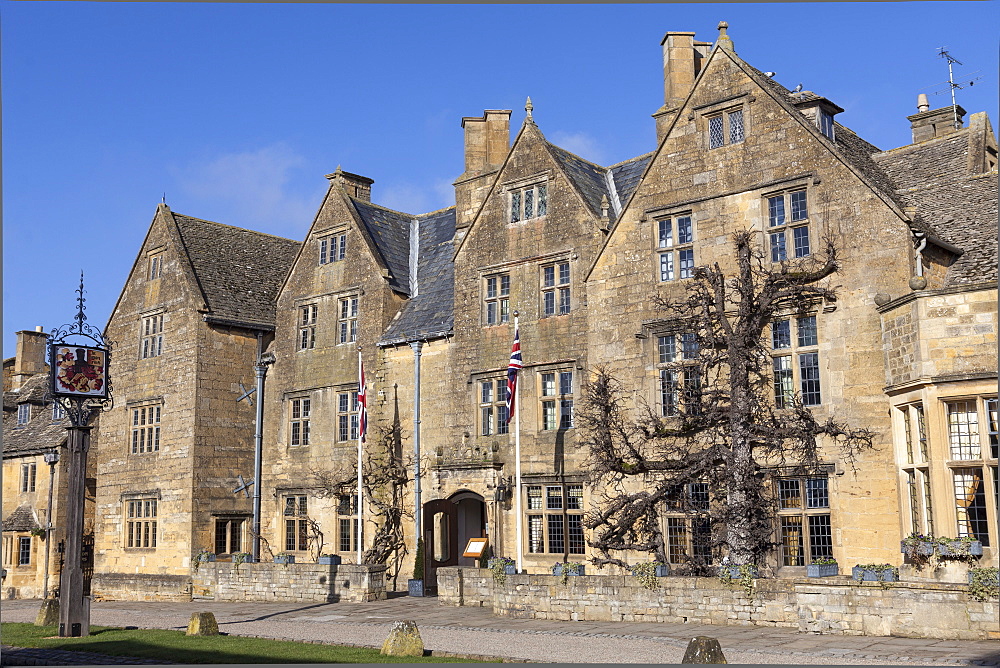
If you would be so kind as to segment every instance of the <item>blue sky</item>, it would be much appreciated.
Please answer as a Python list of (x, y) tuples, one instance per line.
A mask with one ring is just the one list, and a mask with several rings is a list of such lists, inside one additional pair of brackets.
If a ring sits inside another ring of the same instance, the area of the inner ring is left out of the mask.
[[(726, 19), (738, 55), (790, 88), (800, 83), (846, 109), (837, 119), (882, 149), (908, 143), (917, 94), (947, 87), (947, 65), (936, 53), (942, 45), (965, 64), (955, 68), (958, 81), (983, 76), (957, 95), (969, 113), (986, 110), (997, 125), (998, 7), (995, 2), (937, 2), (744, 4), (437, 5), (14, 2), (0, 1), (3, 160), (3, 356), (14, 355), (14, 331), (42, 325), (47, 331), (72, 319), (80, 270), (85, 271), (89, 322), (104, 327), (162, 195), (175, 212), (298, 239), (303, 237), (326, 189), (325, 175), (339, 166), (374, 179), (373, 202), (415, 214), (453, 204), (452, 181), (463, 171), (461, 118), (500, 108), (513, 109), (512, 137), (523, 120), (525, 96), (532, 96), (535, 121), (550, 140), (594, 162), (609, 165), (654, 149), (653, 113), (663, 102), (660, 40), (667, 30), (694, 30), (700, 40), (715, 41), (718, 21)], [(931, 95), (932, 108), (950, 104), (948, 95)]]

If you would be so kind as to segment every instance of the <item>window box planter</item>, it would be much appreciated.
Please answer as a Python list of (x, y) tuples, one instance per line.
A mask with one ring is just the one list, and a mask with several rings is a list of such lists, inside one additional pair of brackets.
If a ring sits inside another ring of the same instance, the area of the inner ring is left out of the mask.
[(580, 576), (585, 575), (585, 565), (581, 565), (574, 567), (567, 567), (563, 564), (558, 564), (554, 566), (553, 565), (552, 574), (558, 576)]
[(670, 572), (670, 568), (668, 564), (657, 564), (654, 573), (655, 577), (665, 577), (669, 576)]
[(321, 555), (318, 560), (318, 563), (322, 565), (339, 565), (342, 563), (342, 559), (340, 555)]
[(852, 568), (852, 576), (855, 581), (870, 581), (893, 582), (898, 581), (898, 572), (896, 568), (891, 568), (880, 570), (856, 566)]
[[(507, 563), (504, 567), (503, 572), (507, 575), (513, 575), (517, 573), (516, 568), (516, 563)], [(487, 566), (490, 570), (494, 570), (496, 563), (496, 558), (490, 558), (487, 563)]]
[(839, 575), (839, 564), (827, 564), (817, 565), (811, 564), (807, 566), (807, 577), (817, 578), (820, 577), (829, 577)]
[(425, 595), (424, 590), (424, 580), (420, 579), (408, 579), (408, 592), (409, 596), (415, 596), (422, 597)]
[(204, 553), (197, 556), (197, 561), (204, 563), (205, 562), (217, 562), (217, 555), (210, 553), (206, 554)]
[(277, 564), (286, 564), (295, 563), (295, 555), (280, 555), (274, 557), (273, 561)]
[(949, 558), (971, 556), (980, 557), (983, 553), (983, 547), (981, 541), (952, 541), (948, 543), (943, 543), (938, 545), (938, 554), (942, 557)]
[(908, 555), (913, 554), (927, 556), (934, 554), (935, 550), (935, 543), (930, 541), (920, 541), (909, 544), (905, 541), (901, 541), (901, 553)]
[[(739, 566), (723, 566), (719, 568), (719, 576), (724, 578), (727, 577), (734, 579), (739, 579), (742, 577)], [(759, 578), (759, 572), (756, 566), (751, 567), (751, 578)]]

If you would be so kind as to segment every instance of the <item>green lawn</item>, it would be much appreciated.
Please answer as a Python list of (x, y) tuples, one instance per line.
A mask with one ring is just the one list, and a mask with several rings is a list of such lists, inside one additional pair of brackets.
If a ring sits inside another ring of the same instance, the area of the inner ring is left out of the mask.
[(25, 623), (3, 623), (0, 627), (0, 639), (7, 645), (100, 653), (107, 655), (160, 659), (184, 664), (323, 663), (395, 663), (440, 662), (461, 663), (472, 662), (468, 659), (424, 657), (387, 657), (372, 649), (344, 646), (311, 644), (230, 636), (188, 636), (180, 631), (156, 630), (127, 630), (111, 627), (91, 627), (91, 636), (82, 638), (51, 638), (58, 633), (58, 626), (39, 627)]

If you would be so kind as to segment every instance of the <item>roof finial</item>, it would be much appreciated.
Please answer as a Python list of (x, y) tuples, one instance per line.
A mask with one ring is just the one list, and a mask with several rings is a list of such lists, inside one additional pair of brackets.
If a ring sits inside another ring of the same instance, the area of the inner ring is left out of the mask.
[(165, 191), (162, 195), (161, 199), (161, 203), (164, 204), (165, 204)]
[(528, 119), (532, 119), (533, 106), (529, 95), (526, 100), (525, 109)]
[(717, 46), (722, 49), (733, 51), (734, 47), (732, 39), (728, 36), (726, 32), (729, 26), (729, 24), (725, 21), (720, 21), (718, 25), (719, 35), (717, 42)]

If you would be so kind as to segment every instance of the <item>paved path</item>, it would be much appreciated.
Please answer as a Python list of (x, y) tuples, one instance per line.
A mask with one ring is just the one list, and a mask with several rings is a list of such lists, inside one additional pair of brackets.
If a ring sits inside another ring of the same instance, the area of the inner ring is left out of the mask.
[[(498, 617), (486, 608), (441, 606), (435, 598), (401, 597), (370, 603), (302, 604), (198, 601), (178, 603), (148, 602), (94, 602), (90, 622), (95, 625), (185, 629), (192, 612), (213, 611), (222, 632), (238, 635), (380, 647), (393, 620), (415, 619), (427, 648), (436, 652), (494, 656), (533, 661), (579, 663), (680, 663), (688, 641), (697, 634), (718, 637), (729, 663), (752, 664), (862, 665), (983, 665), (1000, 667), (1000, 641), (967, 641), (808, 634), (781, 628), (684, 624), (609, 622), (569, 622)], [(4, 621), (33, 622), (41, 602), (37, 600), (4, 601), (0, 617)]]

